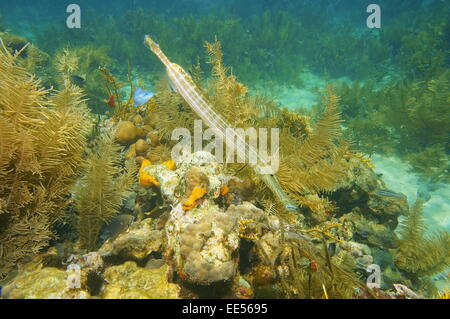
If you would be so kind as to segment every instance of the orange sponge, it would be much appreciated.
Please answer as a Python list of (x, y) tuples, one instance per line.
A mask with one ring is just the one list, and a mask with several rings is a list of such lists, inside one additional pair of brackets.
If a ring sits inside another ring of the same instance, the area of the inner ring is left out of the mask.
[(160, 185), (158, 181), (153, 177), (151, 176), (145, 171), (144, 170), (145, 167), (151, 165), (151, 161), (147, 159), (144, 159), (141, 164), (141, 166), (139, 172), (139, 184), (145, 186), (151, 186), (153, 185), (158, 186)]
[(220, 192), (221, 195), (224, 196), (229, 192), (229, 187), (226, 185), (225, 185), (221, 187)]
[(198, 187), (194, 187), (189, 198), (182, 203), (182, 206), (183, 210), (189, 210), (193, 209), (196, 205), (196, 201), (201, 198), (206, 194), (207, 190), (206, 188)]
[(169, 161), (164, 161), (163, 163), (168, 169), (173, 171), (174, 170), (176, 169), (176, 165), (174, 161), (172, 160), (167, 160)]

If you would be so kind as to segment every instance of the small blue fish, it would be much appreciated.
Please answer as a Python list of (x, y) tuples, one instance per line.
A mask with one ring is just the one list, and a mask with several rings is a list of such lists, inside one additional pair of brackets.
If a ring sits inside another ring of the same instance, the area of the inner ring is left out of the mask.
[(297, 206), (293, 204), (287, 204), (286, 203), (285, 208), (291, 211), (296, 211), (298, 210), (298, 206)]
[(389, 190), (384, 189), (380, 189), (376, 191), (377, 194), (383, 196), (399, 198), (405, 198), (406, 196), (402, 194), (397, 193)]
[(133, 97), (134, 103), (134, 107), (138, 107), (143, 105), (147, 103), (154, 95), (154, 93), (149, 91), (146, 91), (141, 88), (137, 88), (134, 93)]

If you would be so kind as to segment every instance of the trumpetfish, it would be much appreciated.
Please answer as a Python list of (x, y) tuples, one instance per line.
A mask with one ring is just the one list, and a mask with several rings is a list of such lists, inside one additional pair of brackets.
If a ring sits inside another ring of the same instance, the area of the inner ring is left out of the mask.
[[(261, 165), (267, 165), (267, 163), (258, 153), (254, 148), (243, 140), (226, 121), (217, 114), (202, 95), (192, 79), (180, 66), (170, 61), (160, 48), (160, 46), (147, 35), (144, 36), (144, 42), (163, 64), (166, 68), (167, 74), (172, 84), (178, 92), (193, 110), (210, 128), (214, 129), (230, 148), (234, 149), (234, 135), (243, 147), (255, 156)], [(257, 164), (250, 164), (255, 172), (263, 181), (266, 185), (283, 204), (289, 210), (297, 210), (298, 206), (295, 203), (284, 191), (277, 180), (275, 175), (271, 174), (262, 174)], [(229, 136), (232, 131), (232, 137)]]

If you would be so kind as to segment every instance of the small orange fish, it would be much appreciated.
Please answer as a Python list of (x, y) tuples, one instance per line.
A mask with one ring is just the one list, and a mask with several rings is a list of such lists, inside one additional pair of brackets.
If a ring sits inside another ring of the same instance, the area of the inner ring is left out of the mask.
[(112, 107), (111, 108), (115, 107), (115, 99), (113, 95), (110, 95), (109, 100), (107, 102), (108, 106)]

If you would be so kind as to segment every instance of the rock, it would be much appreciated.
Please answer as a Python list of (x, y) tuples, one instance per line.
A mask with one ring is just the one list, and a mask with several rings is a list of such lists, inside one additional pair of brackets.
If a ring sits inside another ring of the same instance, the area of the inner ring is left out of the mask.
[(371, 219), (367, 218), (360, 214), (352, 213), (346, 214), (346, 219), (352, 222), (354, 228), (353, 233), (353, 239), (359, 242), (368, 244), (373, 247), (396, 248), (397, 244), (397, 237), (393, 229), (383, 224), (378, 223), (375, 219)]
[(124, 207), (127, 211), (134, 212), (135, 208), (136, 199), (138, 194), (136, 193), (138, 192), (131, 192), (129, 196), (125, 198), (124, 205), (123, 205)]
[(174, 265), (176, 271), (181, 279), (191, 283), (202, 285), (208, 285), (214, 282), (230, 280), (236, 275), (238, 263), (237, 255), (237, 250), (239, 246), (239, 234), (237, 224), (237, 217), (227, 214), (217, 206), (210, 203), (202, 207), (198, 207), (186, 212), (179, 207), (175, 207), (172, 211), (166, 226), (166, 235), (168, 240), (167, 244), (169, 252), (173, 257)]
[(241, 180), (236, 177), (232, 177), (228, 182), (229, 191), (225, 196), (225, 202), (228, 204), (239, 204), (243, 201), (250, 201), (254, 199), (254, 192), (255, 186), (253, 182), (249, 180)]
[(120, 234), (114, 240), (107, 240), (98, 251), (101, 256), (116, 256), (124, 260), (141, 260), (148, 256), (151, 253), (160, 249), (162, 242), (163, 233), (159, 230), (154, 230), (152, 226), (152, 220), (150, 217), (139, 222), (132, 223), (128, 231)]
[(117, 266), (112, 266), (107, 269), (104, 274), (104, 278), (108, 283), (103, 291), (101, 297), (105, 299), (178, 299), (180, 289), (178, 285), (167, 282), (169, 267), (165, 265), (155, 269), (139, 268), (135, 262), (129, 261), (121, 265)]
[(68, 258), (67, 262), (73, 265), (77, 265), (81, 269), (89, 271), (100, 271), (103, 267), (104, 265), (103, 260), (101, 256), (98, 252), (89, 252), (89, 253), (79, 256), (81, 255), (72, 255)]
[(82, 289), (77, 289), (71, 288), (70, 281), (69, 272), (52, 267), (46, 267), (30, 272), (26, 272), (21, 274), (8, 285), (4, 287), (2, 297), (8, 299), (85, 299), (90, 298), (89, 293)]
[(150, 258), (147, 263), (146, 262), (145, 268), (150, 269), (154, 269), (159, 268), (167, 264), (165, 260), (163, 259), (156, 259)]
[(209, 185), (209, 180), (207, 176), (198, 168), (192, 166), (186, 173), (184, 177), (186, 185), (185, 197), (182, 204), (184, 210), (189, 210), (195, 207), (200, 203), (203, 196), (207, 193)]
[(206, 190), (209, 186), (209, 179), (199, 168), (193, 167), (187, 171), (185, 175), (186, 185), (186, 194), (189, 195), (191, 194), (194, 187), (206, 188)]
[(367, 206), (378, 221), (389, 226), (392, 229), (396, 229), (398, 222), (397, 218), (402, 215), (406, 215), (408, 211), (407, 197), (392, 197), (379, 195), (377, 192), (370, 194), (367, 202)]
[(230, 205), (227, 210), (227, 214), (232, 214), (240, 218), (248, 219), (252, 219), (256, 221), (263, 222), (265, 222), (268, 217), (268, 215), (262, 210), (251, 203), (249, 202), (243, 202), (242, 204), (238, 205)]
[(164, 199), (170, 203), (174, 203), (178, 200), (175, 196), (175, 190), (179, 183), (180, 183), (180, 179), (179, 175), (175, 172), (167, 168), (167, 166), (162, 164), (156, 165), (149, 165), (142, 169), (149, 176), (155, 178), (160, 185), (161, 192)]
[(383, 181), (377, 176), (373, 170), (363, 163), (356, 159), (350, 160), (350, 167), (346, 177), (341, 180), (339, 189), (331, 197), (341, 209), (354, 212), (357, 207), (360, 213), (366, 218), (370, 219), (379, 224), (383, 224), (392, 230), (395, 229), (398, 223), (398, 216), (408, 214), (407, 197), (393, 192), (393, 196), (389, 196), (389, 192), (382, 192), (387, 188)]
[(357, 192), (368, 193), (376, 189), (385, 187), (384, 183), (381, 180), (372, 169), (358, 159), (354, 158), (349, 160), (349, 168), (346, 176), (340, 179), (339, 185), (339, 189), (345, 189), (347, 190), (354, 189), (359, 191)]
[(200, 151), (193, 153), (186, 153), (182, 155), (174, 171), (170, 169), (164, 164), (154, 165), (149, 165), (143, 168), (144, 173), (156, 179), (160, 185), (161, 193), (166, 201), (173, 205), (177, 205), (180, 201), (188, 198), (193, 187), (198, 186), (207, 187), (205, 197), (207, 199), (214, 199), (220, 196), (221, 187), (226, 183), (228, 177), (223, 174), (223, 166), (216, 162), (214, 156), (208, 152)]
[(387, 267), (382, 271), (381, 278), (381, 288), (386, 290), (392, 288), (394, 284), (399, 283), (403, 283), (404, 279), (398, 269), (394, 267)]

